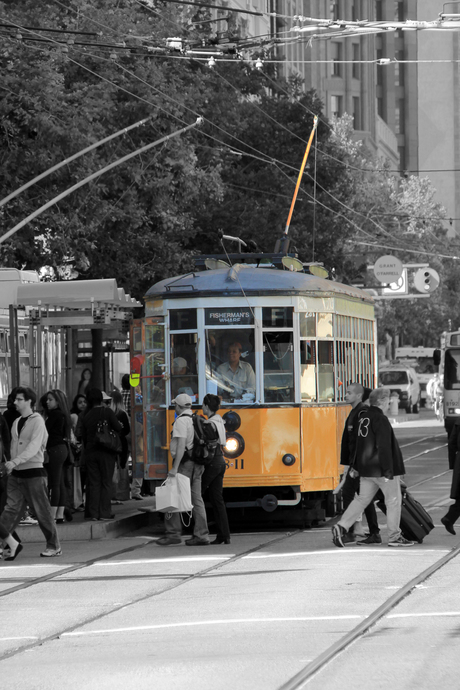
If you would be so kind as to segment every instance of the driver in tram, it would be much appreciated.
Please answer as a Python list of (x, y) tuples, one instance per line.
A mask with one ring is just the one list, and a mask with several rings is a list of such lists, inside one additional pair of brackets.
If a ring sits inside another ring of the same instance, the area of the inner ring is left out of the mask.
[[(255, 395), (256, 382), (254, 370), (249, 363), (241, 360), (242, 347), (241, 343), (235, 341), (230, 343), (227, 351), (228, 361), (222, 364), (217, 368), (216, 372), (223, 385), (223, 389), (221, 392), (223, 399), (241, 399), (244, 393)], [(227, 392), (230, 388), (231, 393)]]

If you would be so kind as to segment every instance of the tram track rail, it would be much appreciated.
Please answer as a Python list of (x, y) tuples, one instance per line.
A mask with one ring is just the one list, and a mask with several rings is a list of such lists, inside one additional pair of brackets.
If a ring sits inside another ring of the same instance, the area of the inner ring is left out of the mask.
[(381, 620), (395, 608), (419, 586), (460, 554), (460, 543), (430, 566), (422, 571), (404, 585), (351, 630), (320, 654), (300, 671), (280, 687), (277, 690), (301, 690), (329, 664), (352, 645), (367, 634)]
[[(271, 539), (235, 555), (222, 559), (217, 563), (202, 569), (193, 574), (184, 576), (159, 590), (148, 592), (124, 602), (111, 606), (108, 610), (86, 618), (82, 621), (66, 626), (55, 632), (0, 654), (0, 662), (24, 652), (32, 650), (47, 643), (57, 640), (62, 636), (74, 632), (80, 628), (106, 617), (122, 609), (162, 595), (225, 566), (231, 564), (267, 547), (289, 539), (302, 531), (297, 529)], [(74, 572), (81, 571), (94, 565), (128, 553), (138, 551), (152, 544), (153, 539), (148, 541), (94, 558), (84, 563), (78, 563), (40, 577), (35, 578), (4, 590), (0, 592), (0, 599), (13, 594), (57, 579)], [(216, 556), (216, 560), (221, 557)]]

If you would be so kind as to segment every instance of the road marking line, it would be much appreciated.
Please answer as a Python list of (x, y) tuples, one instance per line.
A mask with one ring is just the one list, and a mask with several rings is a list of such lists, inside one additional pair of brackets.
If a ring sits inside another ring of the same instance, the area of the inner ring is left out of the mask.
[(406, 613), (392, 614), (387, 616), (386, 618), (399, 618), (420, 617), (441, 617), (445, 616), (450, 617), (456, 617), (460, 616), (460, 611), (453, 611), (451, 612), (431, 612), (421, 613)]
[(214, 625), (245, 624), (283, 622), (327, 621), (350, 620), (363, 619), (365, 616), (357, 615), (340, 615), (338, 616), (320, 616), (298, 617), (274, 618), (242, 619), (221, 619), (205, 621), (186, 622), (162, 624), (116, 628), (102, 629), (91, 631), (75, 631), (61, 634), (61, 637), (69, 637), (93, 635), (113, 633), (119, 633), (187, 627), (208, 626)]
[(6, 641), (23, 640), (34, 640), (39, 639), (38, 636), (20, 636), (16, 637), (0, 637), (0, 642)]

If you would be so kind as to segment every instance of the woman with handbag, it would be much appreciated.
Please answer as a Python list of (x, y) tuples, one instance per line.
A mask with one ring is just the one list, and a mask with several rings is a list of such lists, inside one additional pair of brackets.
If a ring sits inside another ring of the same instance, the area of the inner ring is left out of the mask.
[(103, 395), (101, 389), (91, 388), (87, 394), (88, 408), (81, 421), (81, 439), (83, 443), (87, 474), (85, 519), (106, 521), (115, 518), (111, 511), (111, 501), (112, 481), (117, 455), (121, 450), (120, 434), (122, 427), (112, 410), (103, 405)]
[[(46, 402), (47, 412), (45, 416), (45, 423), (48, 434), (46, 449), (48, 454), (48, 462), (45, 466), (48, 473), (48, 480), (51, 508), (57, 523), (63, 523), (65, 510), (67, 506), (68, 500), (64, 474), (64, 465), (69, 455), (68, 439), (70, 439), (71, 421), (65, 394), (59, 390), (50, 390), (46, 395)], [(67, 511), (68, 519), (72, 519), (71, 512)]]

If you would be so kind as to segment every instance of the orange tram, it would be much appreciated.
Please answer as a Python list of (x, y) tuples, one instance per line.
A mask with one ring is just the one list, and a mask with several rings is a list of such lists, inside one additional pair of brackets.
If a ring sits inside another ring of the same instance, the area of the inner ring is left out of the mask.
[(131, 369), (141, 375), (139, 386), (132, 389), (134, 475), (161, 484), (172, 462), (169, 452), (170, 432), (176, 414), (171, 402), (178, 393), (189, 393), (198, 410), (206, 392), (221, 396), (221, 414), (226, 422), (227, 444), (224, 450), (227, 464), (223, 490), (227, 508), (260, 509), (268, 512), (300, 509), (305, 525), (323, 519), (334, 512), (333, 490), (340, 477), (340, 441), (349, 406), (344, 402), (346, 384), (356, 380), (373, 389), (376, 378), (376, 327), (372, 297), (365, 291), (307, 273), (299, 262), (282, 261), (282, 255), (239, 255), (228, 256), (234, 265), (200, 257), (201, 270), (161, 281), (150, 288), (145, 297), (145, 317), (131, 322)]

